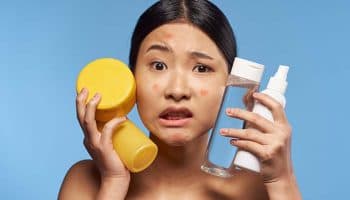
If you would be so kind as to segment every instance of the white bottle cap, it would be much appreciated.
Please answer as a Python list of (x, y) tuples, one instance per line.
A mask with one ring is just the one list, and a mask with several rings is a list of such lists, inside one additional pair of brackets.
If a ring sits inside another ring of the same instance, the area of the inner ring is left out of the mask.
[(278, 69), (278, 70), (273, 77), (271, 77), (268, 83), (267, 88), (278, 92), (282, 94), (284, 94), (286, 90), (288, 84), (286, 80), (287, 80), (287, 76), (289, 69), (289, 67), (288, 66), (280, 65)]
[(238, 150), (236, 155), (234, 159), (234, 165), (244, 169), (246, 169), (260, 173), (260, 163), (256, 156), (255, 156), (249, 152), (242, 150)]
[(264, 65), (263, 65), (250, 61), (236, 57), (233, 64), (230, 75), (234, 75), (237, 76), (250, 80), (260, 83), (264, 69)]

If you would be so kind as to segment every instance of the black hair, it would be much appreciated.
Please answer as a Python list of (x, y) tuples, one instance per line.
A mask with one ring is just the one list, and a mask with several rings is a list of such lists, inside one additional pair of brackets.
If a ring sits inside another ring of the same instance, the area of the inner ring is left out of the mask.
[(129, 57), (129, 65), (131, 70), (134, 71), (139, 50), (141, 43), (150, 32), (162, 25), (173, 22), (178, 20), (182, 20), (195, 26), (208, 35), (210, 39), (214, 41), (226, 60), (228, 65), (228, 71), (230, 72), (233, 62), (237, 52), (235, 37), (233, 31), (227, 18), (218, 7), (209, 1), (205, 0), (162, 0), (155, 3), (142, 14), (138, 20), (131, 39), (131, 45)]

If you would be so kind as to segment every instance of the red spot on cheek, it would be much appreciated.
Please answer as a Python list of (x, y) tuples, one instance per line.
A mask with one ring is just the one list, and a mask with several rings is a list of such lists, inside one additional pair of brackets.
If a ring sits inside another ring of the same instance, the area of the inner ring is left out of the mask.
[(200, 90), (200, 95), (203, 96), (207, 96), (209, 92), (207, 91), (209, 90), (203, 89)]
[(158, 91), (159, 87), (159, 85), (158, 84), (154, 84), (152, 87), (153, 92), (154, 91)]

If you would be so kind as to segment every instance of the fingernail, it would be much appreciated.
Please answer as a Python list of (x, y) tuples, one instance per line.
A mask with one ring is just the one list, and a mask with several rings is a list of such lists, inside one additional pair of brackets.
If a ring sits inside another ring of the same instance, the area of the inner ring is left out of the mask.
[(224, 135), (228, 133), (228, 129), (221, 129), (220, 132), (221, 135)]
[(127, 121), (127, 117), (124, 116), (119, 118), (120, 119), (120, 123), (123, 123)]
[(96, 99), (100, 97), (100, 94), (98, 93), (96, 93), (93, 98)]
[(232, 144), (234, 144), (239, 140), (237, 138), (234, 138), (230, 140), (231, 145)]
[(235, 112), (239, 109), (235, 108), (229, 108), (225, 111), (227, 111), (227, 113), (232, 115), (236, 113)]
[(87, 90), (84, 86), (84, 88), (82, 88), (81, 93), (84, 94), (88, 91)]

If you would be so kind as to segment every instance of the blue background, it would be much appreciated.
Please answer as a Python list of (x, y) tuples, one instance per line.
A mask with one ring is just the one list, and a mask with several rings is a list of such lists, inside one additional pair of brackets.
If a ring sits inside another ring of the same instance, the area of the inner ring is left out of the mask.
[[(138, 17), (153, 1), (116, 1), (64, 0), (52, 2), (35, 0), (27, 1), (12, 0), (6, 1), (2, 0), (0, 6), (0, 112), (0, 199), (56, 199), (62, 179), (69, 167), (77, 161), (89, 158), (82, 144), (82, 133), (75, 118), (75, 79), (82, 67), (93, 59), (101, 57), (116, 57), (127, 63), (130, 37)], [(287, 112), (290, 122), (293, 126), (293, 159), (296, 176), (304, 199), (345, 199), (348, 193), (349, 170), (350, 166), (349, 157), (349, 94), (348, 83), (350, 72), (349, 64), (350, 28), (350, 2), (343, 0), (323, 1), (309, 0), (279, 1), (275, 0), (263, 1), (220, 1), (214, 1), (228, 17), (235, 31), (240, 56), (267, 65), (262, 87), (266, 85), (267, 79), (277, 68), (279, 64), (291, 65), (287, 95)], [(129, 116), (135, 121), (140, 122), (134, 109)]]

